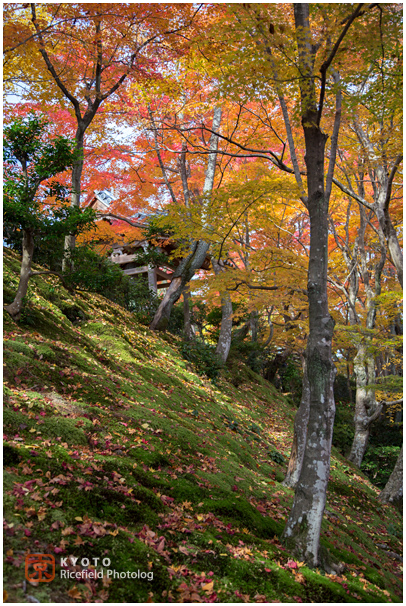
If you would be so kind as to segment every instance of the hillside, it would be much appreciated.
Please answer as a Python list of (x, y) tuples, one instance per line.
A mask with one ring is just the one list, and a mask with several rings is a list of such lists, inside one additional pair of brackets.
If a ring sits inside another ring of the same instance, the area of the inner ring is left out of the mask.
[[(327, 575), (294, 561), (278, 540), (292, 500), (293, 491), (281, 485), (289, 455), (295, 407), (291, 400), (241, 363), (234, 363), (214, 386), (181, 357), (176, 336), (155, 334), (136, 323), (128, 312), (100, 296), (83, 293), (72, 295), (63, 289), (56, 278), (39, 276), (31, 280), (28, 303), (21, 324), (16, 326), (5, 313), (4, 373), (5, 555), (4, 576), (8, 602), (402, 602), (401, 521), (393, 506), (382, 506), (377, 499), (378, 489), (334, 450), (322, 542), (336, 559), (347, 564), (342, 576)], [(70, 571), (82, 571), (81, 558), (99, 558), (96, 567), (100, 572), (102, 558), (110, 560), (110, 569), (145, 573), (143, 579), (108, 578), (106, 564), (103, 579), (69, 579), (60, 577), (60, 559), (71, 555), (79, 559)], [(24, 565), (26, 553), (55, 554), (56, 578), (49, 583), (25, 584)], [(6, 250), (4, 271), (6, 303), (15, 291), (19, 266), (16, 256)]]

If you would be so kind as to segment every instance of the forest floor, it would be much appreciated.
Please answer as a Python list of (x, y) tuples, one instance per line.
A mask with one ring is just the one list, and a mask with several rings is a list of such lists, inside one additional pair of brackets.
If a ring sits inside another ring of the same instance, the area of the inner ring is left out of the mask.
[[(402, 564), (396, 556), (402, 552), (402, 520), (397, 510), (376, 500), (379, 490), (333, 448), (331, 475), (321, 541), (335, 560), (346, 564), (340, 577), (298, 563), (278, 541), (292, 502), (294, 492), (281, 484), (287, 466), (296, 407), (289, 398), (235, 359), (216, 384), (200, 376), (179, 352), (179, 339), (172, 335), (159, 335), (136, 323), (129, 312), (98, 295), (66, 292), (53, 276), (32, 278), (22, 321), (18, 326), (4, 314), (4, 466), (4, 533), (5, 545), (4, 588), (7, 602), (402, 602)], [(51, 582), (25, 581), (26, 554), (51, 554), (56, 560), (56, 575)], [(17, 287), (19, 266), (16, 256), (7, 251), (4, 268), (4, 299), (9, 303)], [(87, 560), (103, 578), (90, 578)], [(68, 570), (77, 577), (62, 578)], [(69, 556), (76, 558), (61, 564)]]

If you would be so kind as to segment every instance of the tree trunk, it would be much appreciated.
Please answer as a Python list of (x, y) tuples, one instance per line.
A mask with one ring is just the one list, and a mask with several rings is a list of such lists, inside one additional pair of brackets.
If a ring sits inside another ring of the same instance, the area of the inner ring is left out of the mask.
[(279, 353), (276, 353), (274, 359), (266, 366), (264, 374), (264, 378), (270, 382), (274, 384), (276, 374), (281, 367), (285, 364), (291, 352), (292, 351), (288, 348)]
[(356, 399), (354, 420), (355, 426), (355, 433), (350, 454), (347, 458), (359, 468), (360, 467), (365, 453), (369, 438), (371, 421), (369, 412), (374, 412), (375, 397), (372, 389), (368, 389), (368, 384), (374, 382), (368, 377), (367, 366), (368, 361), (367, 356), (366, 346), (364, 342), (358, 347), (358, 352), (354, 359), (354, 373), (356, 377)]
[(202, 240), (194, 243), (194, 246), (191, 252), (179, 265), (176, 269), (170, 285), (167, 290), (150, 326), (151, 330), (156, 330), (165, 331), (167, 327), (173, 306), (180, 297), (185, 287), (190, 281), (197, 270), (200, 269), (206, 257), (210, 244)]
[[(175, 271), (172, 280), (150, 326), (151, 330), (166, 330), (171, 312), (173, 306), (180, 297), (186, 284), (190, 281), (198, 269), (200, 269), (205, 259), (211, 243), (200, 240), (192, 243), (190, 255), (183, 259)], [(202, 218), (204, 221), (206, 214), (205, 209), (209, 203), (208, 199), (213, 189), (216, 164), (217, 159), (218, 137), (215, 133), (219, 131), (222, 113), (221, 108), (215, 107), (212, 128), (214, 132), (210, 138), (208, 159), (203, 190), (203, 198)]]
[[(360, 204), (360, 226), (358, 234), (359, 258), (360, 271), (363, 280), (366, 297), (365, 305), (367, 310), (366, 331), (365, 335), (356, 334), (357, 346), (357, 354), (354, 359), (354, 373), (356, 377), (356, 400), (354, 420), (355, 432), (350, 454), (347, 458), (360, 468), (367, 446), (372, 422), (379, 416), (382, 407), (376, 403), (374, 385), (376, 381), (375, 362), (373, 354), (369, 350), (371, 343), (371, 338), (367, 333), (375, 328), (376, 314), (376, 298), (381, 292), (381, 277), (386, 258), (386, 250), (383, 233), (379, 233), (379, 237), (381, 246), (380, 255), (375, 264), (374, 271), (374, 286), (372, 287), (370, 280), (370, 265), (367, 257), (365, 243), (365, 232), (367, 224), (365, 209)], [(350, 319), (351, 324), (355, 325), (358, 321), (355, 309), (355, 299), (359, 292), (355, 292), (351, 307), (355, 311)], [(360, 193), (364, 195), (362, 180), (360, 178)]]
[(331, 350), (334, 322), (329, 313), (327, 297), (327, 280), (328, 230), (327, 219), (328, 207), (324, 194), (324, 150), (326, 137), (318, 127), (308, 125), (314, 122), (315, 116), (308, 116), (303, 120), (306, 148), (306, 162), (308, 182), (308, 206), (310, 218), (310, 245), (308, 279), (309, 321), (309, 334), (306, 352), (306, 373), (309, 386), (310, 406), (306, 443), (301, 471), (296, 489), (294, 502), (283, 535), (283, 539), (299, 557), (303, 558), (311, 566), (317, 566), (319, 562), (319, 543), (322, 518), (325, 506), (330, 467), (330, 457), (335, 410), (334, 393), (334, 378), (336, 372), (332, 358)]
[[(219, 356), (224, 364), (227, 360), (231, 345), (232, 329), (232, 313), (233, 315), (232, 302), (230, 296), (227, 292), (221, 294), (222, 311), (222, 315), (219, 338), (216, 349), (216, 354)], [(224, 270), (213, 257), (212, 261), (213, 269), (216, 275), (220, 274)]]
[(380, 494), (378, 498), (382, 503), (392, 503), (402, 514), (403, 506), (403, 446), (402, 446), (394, 469), (386, 485)]
[(186, 288), (183, 292), (183, 298), (184, 320), (184, 333), (186, 340), (190, 341), (194, 339), (194, 334), (191, 322), (190, 303), (189, 303), (191, 298), (190, 291)]
[(258, 312), (254, 310), (254, 311), (251, 312), (250, 317), (250, 323), (251, 341), (252, 343), (256, 343), (258, 338)]
[(328, 233), (328, 200), (324, 187), (324, 167), (326, 136), (320, 128), (314, 89), (312, 49), (309, 22), (309, 5), (296, 3), (294, 7), (296, 29), (298, 33), (299, 66), (304, 77), (300, 80), (302, 124), (305, 140), (308, 196), (307, 203), (310, 220), (310, 242), (308, 275), (309, 333), (306, 351), (306, 374), (308, 383), (310, 407), (303, 461), (291, 511), (281, 538), (295, 555), (311, 566), (319, 566), (319, 549), (321, 526), (325, 505), (330, 469), (330, 458), (335, 411), (334, 388), (335, 369), (331, 351), (334, 322), (329, 313), (327, 295)]
[[(80, 207), (81, 185), (81, 180), (84, 162), (84, 129), (80, 126), (78, 126), (75, 137), (76, 141), (76, 147), (77, 157), (72, 170), (72, 196), (71, 205), (74, 206)], [(62, 262), (62, 270), (65, 271), (72, 267), (72, 264), (69, 258), (70, 256), (70, 251), (74, 249), (76, 244), (76, 238), (72, 235), (66, 235), (64, 242), (64, 256)]]
[(401, 286), (403, 289), (403, 256), (396, 231), (391, 220), (388, 209), (383, 210), (381, 206), (378, 206), (376, 214), (381, 228), (386, 239), (391, 260), (396, 270), (398, 279)]
[(286, 486), (295, 488), (298, 482), (302, 466), (306, 441), (310, 407), (310, 388), (306, 368), (306, 361), (304, 356), (303, 363), (303, 375), (302, 396), (299, 408), (296, 414), (294, 424), (294, 436), (287, 473), (283, 483)]
[(34, 238), (32, 232), (29, 230), (23, 230), (22, 255), (22, 259), (19, 284), (15, 298), (13, 302), (4, 308), (17, 323), (20, 319), (23, 299), (27, 292), (29, 279), (31, 275), (31, 268), (34, 250)]

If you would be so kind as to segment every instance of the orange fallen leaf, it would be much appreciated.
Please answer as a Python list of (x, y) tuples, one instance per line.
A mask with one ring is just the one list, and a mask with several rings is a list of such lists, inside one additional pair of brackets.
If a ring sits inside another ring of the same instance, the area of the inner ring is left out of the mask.
[(202, 586), (202, 590), (206, 592), (207, 593), (211, 593), (213, 590), (214, 581), (212, 581)]
[(75, 585), (74, 587), (67, 592), (70, 597), (74, 599), (81, 599), (81, 594)]

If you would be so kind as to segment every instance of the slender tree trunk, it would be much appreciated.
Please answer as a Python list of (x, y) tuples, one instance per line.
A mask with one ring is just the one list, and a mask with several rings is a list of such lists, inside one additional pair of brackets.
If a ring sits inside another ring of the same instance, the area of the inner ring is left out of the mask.
[(398, 281), (403, 289), (403, 256), (396, 231), (391, 220), (388, 209), (384, 209), (378, 204), (376, 213), (379, 223), (387, 242), (389, 254), (397, 273)]
[[(173, 306), (180, 297), (186, 284), (190, 281), (198, 269), (200, 269), (205, 259), (211, 243), (201, 240), (193, 242), (189, 255), (181, 261), (174, 273), (172, 281), (158, 309), (150, 326), (151, 330), (166, 330), (171, 312)], [(208, 199), (213, 189), (217, 157), (218, 141), (218, 136), (213, 133), (210, 138), (208, 159), (204, 185), (203, 190), (203, 206), (202, 215), (204, 220), (206, 215), (205, 208), (209, 203)], [(222, 113), (221, 108), (216, 107), (214, 111), (212, 130), (216, 133), (219, 131)]]
[(310, 388), (306, 368), (306, 361), (304, 355), (303, 360), (303, 373), (302, 396), (299, 408), (296, 414), (294, 424), (294, 436), (287, 473), (283, 483), (286, 486), (295, 488), (298, 482), (302, 466), (306, 441), (310, 407)]
[(210, 244), (202, 240), (194, 243), (192, 251), (179, 265), (176, 269), (170, 285), (167, 290), (150, 326), (151, 330), (156, 330), (165, 331), (167, 327), (173, 306), (180, 297), (185, 287), (190, 281), (198, 269), (200, 269), (206, 257)]
[[(371, 413), (374, 412), (375, 397), (372, 389), (368, 389), (368, 385), (374, 382), (373, 377), (369, 377), (367, 369), (370, 366), (365, 341), (359, 345), (358, 352), (354, 359), (354, 371), (356, 378), (356, 399), (354, 420), (355, 426), (355, 433), (350, 454), (347, 458), (358, 467), (360, 467), (367, 447), (370, 432), (371, 418)], [(372, 358), (372, 365), (374, 363)]]
[(184, 334), (186, 339), (190, 341), (194, 339), (194, 334), (191, 322), (190, 303), (191, 296), (189, 290), (186, 288), (183, 292), (183, 298), (184, 320)]
[[(356, 400), (354, 420), (355, 432), (349, 458), (356, 466), (360, 467), (366, 450), (370, 433), (370, 427), (380, 414), (382, 407), (376, 403), (374, 386), (376, 381), (375, 360), (373, 355), (369, 350), (371, 339), (367, 332), (365, 336), (356, 334), (358, 354), (354, 357), (354, 373), (356, 377)], [(375, 328), (376, 314), (376, 298), (381, 292), (381, 277), (386, 258), (386, 250), (383, 232), (379, 234), (381, 246), (380, 255), (375, 265), (374, 272), (374, 286), (372, 287), (370, 281), (370, 274), (365, 245), (365, 230), (367, 224), (365, 210), (360, 204), (360, 226), (358, 238), (360, 269), (366, 295), (367, 316), (366, 321), (366, 330), (370, 331)], [(355, 325), (358, 321), (355, 315), (355, 300), (358, 293), (358, 286), (351, 306), (354, 311), (354, 317), (350, 318), (351, 324)], [(360, 178), (361, 189), (360, 193), (364, 197), (363, 183)]]
[(5, 309), (15, 321), (19, 321), (21, 315), (23, 299), (27, 293), (29, 279), (31, 275), (31, 268), (34, 250), (34, 236), (30, 230), (23, 230), (22, 259), (19, 284), (15, 298), (13, 302), (5, 307)]
[(381, 502), (386, 503), (390, 503), (396, 506), (398, 510), (402, 513), (403, 507), (403, 445), (394, 469), (386, 485), (378, 497)]
[[(232, 302), (230, 296), (227, 292), (221, 294), (222, 311), (222, 315), (219, 338), (216, 349), (216, 354), (219, 356), (224, 364), (227, 360), (231, 345), (232, 329), (232, 313), (233, 315)], [(220, 274), (224, 270), (213, 257), (212, 262), (213, 268), (216, 275)]]
[(250, 317), (250, 325), (251, 339), (252, 343), (256, 343), (258, 338), (258, 312), (254, 310), (254, 311), (251, 312)]
[[(79, 125), (76, 132), (76, 145), (77, 157), (72, 170), (72, 196), (71, 205), (74, 206), (80, 207), (81, 187), (81, 180), (84, 162), (84, 129)], [(62, 270), (65, 271), (72, 266), (70, 259), (70, 252), (75, 248), (76, 242), (75, 236), (66, 234), (64, 244), (64, 256), (62, 262)]]

